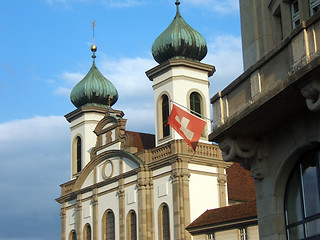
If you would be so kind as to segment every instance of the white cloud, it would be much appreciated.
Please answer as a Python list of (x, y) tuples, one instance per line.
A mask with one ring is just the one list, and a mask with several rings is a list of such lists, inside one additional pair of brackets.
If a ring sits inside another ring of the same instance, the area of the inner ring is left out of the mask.
[(184, 0), (184, 2), (186, 2), (192, 5), (205, 8), (208, 9), (210, 9), (216, 12), (223, 14), (235, 12), (238, 12), (239, 10), (239, 0)]
[(215, 66), (216, 70), (213, 76), (210, 80), (210, 96), (212, 96), (217, 92), (222, 90), (234, 80), (243, 72), (242, 51), (241, 42), (241, 38), (230, 35), (224, 35), (216, 37), (211, 43), (210, 41), (208, 44), (209, 53), (203, 61), (203, 62), (211, 64)]
[[(14, 121), (0, 124), (0, 154), (1, 158), (0, 179), (0, 192), (5, 196), (11, 196), (2, 198), (0, 208), (1, 215), (0, 224), (2, 227), (0, 239), (58, 239), (60, 230), (59, 204), (54, 201), (60, 194), (59, 184), (68, 180), (69, 174), (70, 144), (69, 123), (61, 116), (51, 116), (47, 117), (37, 116), (33, 118)], [(20, 225), (19, 231), (15, 231), (17, 224)], [(47, 229), (44, 231), (39, 231), (39, 229)]]

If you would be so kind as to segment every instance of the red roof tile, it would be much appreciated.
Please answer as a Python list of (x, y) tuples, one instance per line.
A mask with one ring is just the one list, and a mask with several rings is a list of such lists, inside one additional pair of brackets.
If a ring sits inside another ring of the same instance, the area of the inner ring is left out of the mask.
[(138, 132), (126, 131), (127, 134), (131, 136), (129, 145), (135, 147), (140, 151), (144, 149), (150, 149), (155, 147), (155, 135), (153, 134), (142, 133)]
[(229, 222), (233, 222), (239, 220), (251, 218), (256, 218), (257, 216), (256, 202), (254, 201), (250, 201), (252, 202), (249, 202), (223, 207), (215, 209), (208, 210), (205, 212), (188, 226), (187, 229), (189, 230), (193, 228), (202, 227), (210, 225), (215, 225)]
[(250, 171), (246, 170), (238, 163), (233, 163), (227, 170), (227, 178), (228, 196), (229, 200), (240, 201), (246, 202), (249, 201), (253, 201), (256, 199), (255, 192), (255, 187), (254, 180), (251, 176)]

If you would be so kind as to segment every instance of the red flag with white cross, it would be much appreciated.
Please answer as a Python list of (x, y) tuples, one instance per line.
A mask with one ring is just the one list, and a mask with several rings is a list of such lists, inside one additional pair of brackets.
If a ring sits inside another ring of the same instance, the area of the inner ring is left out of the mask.
[(196, 148), (199, 140), (207, 122), (184, 110), (173, 104), (173, 106), (172, 110), (168, 119), (168, 123), (178, 134), (182, 136), (185, 140), (193, 149), (195, 151)]

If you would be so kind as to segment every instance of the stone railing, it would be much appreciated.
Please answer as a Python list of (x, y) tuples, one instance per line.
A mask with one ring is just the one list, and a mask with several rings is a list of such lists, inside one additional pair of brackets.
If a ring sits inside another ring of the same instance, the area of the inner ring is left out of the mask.
[(241, 75), (222, 91), (213, 96), (211, 100), (213, 111), (213, 119), (214, 121), (213, 132), (210, 136), (210, 140), (214, 139), (214, 133), (216, 129), (225, 124), (239, 113), (246, 109), (255, 102), (261, 101), (262, 97), (268, 95), (268, 99), (272, 98), (272, 92), (281, 91), (289, 81), (294, 81), (294, 75), (306, 65), (314, 60), (319, 58), (320, 54), (320, 15), (318, 14), (303, 22), (291, 32), (291, 34), (271, 50), (268, 54), (263, 57)]
[(213, 144), (207, 144), (199, 142), (195, 153), (193, 150), (184, 140), (176, 140), (163, 145), (158, 147), (151, 150), (152, 160), (153, 161), (159, 160), (174, 154), (187, 154), (204, 157), (208, 157), (214, 159), (222, 159), (221, 152), (218, 146)]
[(71, 181), (70, 181), (61, 185), (61, 196), (65, 195), (71, 192), (74, 185), (76, 181), (77, 180), (73, 180)]

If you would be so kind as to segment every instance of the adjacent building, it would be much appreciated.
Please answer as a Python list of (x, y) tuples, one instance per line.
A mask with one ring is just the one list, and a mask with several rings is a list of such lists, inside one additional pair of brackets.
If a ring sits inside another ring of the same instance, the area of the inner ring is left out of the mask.
[(320, 137), (320, 82), (319, 78), (320, 68), (320, 0), (240, 0), (240, 5), (244, 67), (245, 72), (223, 90), (211, 98), (214, 120), (213, 130), (208, 139), (218, 142), (225, 162), (236, 161), (250, 170), (255, 180), (257, 203), (257, 211), (260, 233), (260, 239), (320, 239), (320, 151), (319, 147)]

